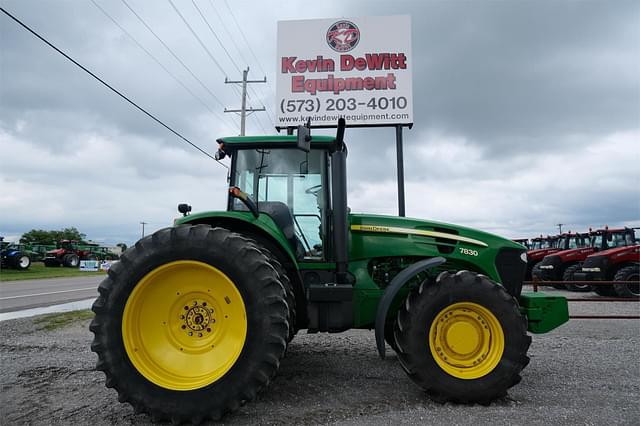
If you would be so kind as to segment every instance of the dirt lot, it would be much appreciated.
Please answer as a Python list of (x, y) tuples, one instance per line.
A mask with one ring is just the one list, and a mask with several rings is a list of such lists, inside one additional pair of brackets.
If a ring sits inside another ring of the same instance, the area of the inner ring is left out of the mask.
[[(382, 361), (377, 357), (373, 333), (366, 331), (352, 331), (336, 335), (300, 333), (292, 343), (275, 380), (260, 399), (223, 420), (228, 424), (412, 424), (419, 423), (489, 424), (640, 424), (640, 320), (574, 320), (551, 333), (534, 337), (530, 351), (531, 363), (524, 371), (522, 382), (511, 390), (508, 397), (489, 406), (442, 405), (429, 401), (402, 371), (394, 355)], [(12, 320), (0, 323), (0, 386), (0, 424), (93, 424), (150, 424), (150, 419), (144, 415), (134, 415), (132, 407), (118, 403), (115, 391), (104, 388), (104, 373), (93, 371), (96, 357), (88, 348), (93, 335), (88, 331), (88, 312), (55, 316)], [(602, 313), (637, 314), (639, 305), (635, 303), (572, 304), (572, 313)]]

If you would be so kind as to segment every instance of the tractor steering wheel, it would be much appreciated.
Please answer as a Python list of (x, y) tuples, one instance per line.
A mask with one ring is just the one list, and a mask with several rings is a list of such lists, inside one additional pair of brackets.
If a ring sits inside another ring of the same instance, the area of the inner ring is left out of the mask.
[(316, 196), (321, 189), (322, 188), (322, 184), (318, 184), (308, 188), (305, 191), (306, 194), (310, 194)]

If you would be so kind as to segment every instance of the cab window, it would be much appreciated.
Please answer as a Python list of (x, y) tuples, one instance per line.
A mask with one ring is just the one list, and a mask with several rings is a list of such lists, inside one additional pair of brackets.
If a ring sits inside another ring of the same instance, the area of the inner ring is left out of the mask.
[[(280, 202), (287, 206), (292, 215), (297, 239), (304, 250), (304, 257), (311, 259), (322, 259), (324, 255), (323, 239), (327, 206), (325, 202), (326, 196), (325, 192), (326, 166), (325, 152), (321, 150), (312, 150), (308, 153), (295, 149), (255, 149), (251, 150), (239, 150), (235, 153), (236, 159), (234, 184), (249, 195), (260, 207), (260, 202)], [(240, 200), (234, 199), (231, 208), (235, 210), (247, 210)]]

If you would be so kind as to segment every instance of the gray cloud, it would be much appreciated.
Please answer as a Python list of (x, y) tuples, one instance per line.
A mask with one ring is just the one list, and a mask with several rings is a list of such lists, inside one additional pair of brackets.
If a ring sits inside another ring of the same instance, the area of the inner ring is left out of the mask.
[[(412, 15), (415, 127), (405, 133), (408, 214), (476, 226), (517, 237), (553, 231), (555, 222), (577, 227), (640, 223), (640, 151), (638, 147), (640, 108), (640, 6), (634, 1), (600, 2), (426, 2), (393, 1), (393, 13)], [(192, 201), (195, 209), (224, 208), (226, 170), (192, 149), (77, 69), (5, 17), (0, 17), (0, 234), (17, 235), (34, 227), (78, 226), (95, 239), (130, 242), (138, 237), (141, 219), (160, 227), (171, 223), (177, 202)], [(154, 63), (90, 2), (6, 1), (2, 5), (162, 119), (211, 152), (217, 137), (237, 133), (239, 128), (213, 115)], [(234, 44), (244, 45), (223, 2), (197, 1), (240, 67), (249, 64), (256, 79), (265, 71), (270, 82), (274, 81), (277, 20), (387, 13), (388, 1), (321, 2), (312, 8), (302, 2), (229, 2), (261, 64), (257, 64), (248, 50), (238, 54)], [(396, 213), (394, 129), (349, 129), (349, 201), (354, 210)], [(237, 107), (240, 99), (167, 3), (130, 0), (131, 4), (227, 107)], [(119, 1), (100, 1), (101, 6), (222, 117), (222, 107), (194, 81)], [(176, 3), (232, 79), (240, 77), (190, 3)], [(274, 106), (273, 85), (251, 92), (253, 106)], [(265, 114), (249, 118), (249, 132), (256, 135), (272, 124)], [(215, 6), (233, 35), (225, 32), (211, 6)]]

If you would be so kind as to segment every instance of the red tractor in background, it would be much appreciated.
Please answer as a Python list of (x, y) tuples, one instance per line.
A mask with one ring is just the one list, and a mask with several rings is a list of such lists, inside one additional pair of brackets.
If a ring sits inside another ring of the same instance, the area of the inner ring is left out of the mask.
[(524, 246), (529, 250), (531, 247), (531, 243), (530, 245), (529, 239), (525, 238), (521, 239), (515, 239), (511, 240), (513, 241), (520, 244)]
[(53, 250), (47, 251), (44, 260), (45, 267), (57, 267), (61, 266), (78, 268), (80, 260), (97, 260), (97, 256), (87, 249), (80, 249), (78, 246), (78, 241), (68, 240), (63, 240), (57, 243), (57, 248)]
[(629, 284), (599, 285), (593, 286), (595, 292), (601, 296), (636, 297), (640, 297), (640, 284), (636, 283), (640, 280), (640, 246), (632, 228), (609, 230), (598, 237), (606, 241), (608, 249), (592, 254), (585, 259), (580, 269), (573, 274), (574, 280), (597, 281), (636, 281), (635, 284)]
[(542, 236), (533, 238), (532, 237), (527, 255), (527, 265), (526, 278), (524, 279), (531, 280), (532, 278), (532, 272), (534, 268), (546, 255), (560, 251), (559, 244), (561, 244), (560, 236), (550, 236), (544, 237)]
[[(574, 273), (580, 271), (583, 261), (590, 255), (598, 251), (603, 250), (608, 248), (606, 235), (610, 234), (619, 234), (620, 237), (624, 238), (624, 230), (610, 230), (604, 229), (586, 233), (568, 234), (568, 240), (569, 244), (568, 248), (545, 256), (541, 262), (536, 266), (532, 276), (541, 280), (552, 281), (574, 281)], [(567, 284), (566, 288), (571, 291), (587, 292), (592, 290), (592, 286), (585, 284)], [(562, 286), (558, 285), (557, 288)]]

